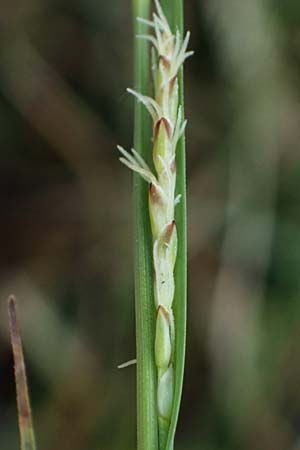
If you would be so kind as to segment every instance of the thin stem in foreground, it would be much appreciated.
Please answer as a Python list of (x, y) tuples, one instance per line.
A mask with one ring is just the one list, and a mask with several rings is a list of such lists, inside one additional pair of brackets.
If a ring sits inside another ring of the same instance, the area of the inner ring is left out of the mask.
[(36, 450), (35, 437), (33, 427), (28, 388), (26, 374), (22, 343), (17, 313), (16, 299), (13, 295), (8, 298), (8, 310), (10, 334), (13, 354), (17, 401), (19, 426), (21, 450)]

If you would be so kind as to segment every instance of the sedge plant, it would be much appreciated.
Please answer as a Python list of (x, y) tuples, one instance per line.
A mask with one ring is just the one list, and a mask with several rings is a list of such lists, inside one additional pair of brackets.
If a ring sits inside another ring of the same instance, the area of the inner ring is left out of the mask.
[[(159, 1), (155, 0), (155, 10), (150, 21), (148, 17), (150, 2), (135, 1), (135, 12), (138, 16), (136, 56), (136, 90), (128, 89), (140, 104), (144, 106), (152, 120), (152, 126), (145, 121), (140, 109), (136, 109), (135, 122), (135, 148), (130, 153), (119, 146), (121, 162), (134, 171), (136, 175), (148, 183), (148, 194), (140, 180), (136, 181), (135, 187), (137, 216), (136, 224), (137, 232), (136, 285), (138, 392), (138, 450), (172, 450), (182, 387), (185, 341), (185, 304), (186, 300), (185, 287), (186, 268), (185, 245), (186, 236), (185, 225), (184, 146), (183, 137), (186, 125), (183, 114), (182, 93), (182, 67), (184, 62), (193, 52), (187, 50), (190, 35), (189, 31), (183, 38), (179, 23), (173, 30)], [(151, 47), (151, 68), (153, 87), (153, 96), (148, 94), (150, 81), (145, 71), (149, 67), (148, 53), (144, 47), (149, 42)], [(173, 2), (173, 9), (177, 7), (182, 15), (180, 2)], [(149, 148), (150, 138), (152, 134), (152, 152)], [(179, 228), (176, 213), (179, 209)], [(148, 160), (151, 153), (153, 161)], [(179, 177), (176, 173), (179, 165)]]

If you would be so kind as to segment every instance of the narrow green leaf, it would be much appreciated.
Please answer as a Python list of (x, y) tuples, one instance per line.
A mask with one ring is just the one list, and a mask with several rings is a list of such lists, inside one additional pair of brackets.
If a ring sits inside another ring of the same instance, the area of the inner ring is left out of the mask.
[[(148, 200), (148, 185), (138, 175), (134, 175), (135, 230), (135, 287), (136, 321), (137, 371), (137, 428), (138, 450), (158, 450), (157, 408), (156, 391), (156, 371), (154, 355), (155, 317), (153, 289), (152, 239), (149, 221)], [(148, 113), (140, 103), (135, 102), (134, 147), (151, 166), (151, 125)], [(149, 47), (145, 41), (134, 38), (135, 54), (135, 89), (144, 94), (149, 94), (150, 80)], [(143, 33), (145, 29), (143, 25), (136, 21), (137, 17), (149, 17), (150, 7), (150, 0), (133, 0), (133, 14), (135, 35)]]
[[(175, 383), (174, 402), (166, 450), (173, 450), (174, 446), (174, 440), (178, 418), (181, 400), (184, 372), (186, 339), (186, 311), (187, 271), (186, 216), (186, 173), (185, 150), (185, 141), (184, 136), (178, 144), (176, 155), (176, 163), (177, 177), (176, 186), (177, 194), (181, 194), (181, 200), (179, 204), (176, 208), (176, 221), (178, 237), (178, 250), (175, 271), (175, 297), (173, 307), (175, 319), (176, 334), (175, 351)], [(183, 0), (161, 0), (161, 3), (174, 33), (177, 28), (183, 35)], [(181, 69), (179, 76), (180, 103), (184, 111), (183, 80), (183, 73)]]
[(16, 300), (14, 296), (10, 296), (8, 299), (8, 311), (11, 340), (14, 362), (15, 378), (17, 398), (18, 414), (21, 449), (22, 450), (36, 450), (35, 438), (32, 420), (29, 395), (26, 374), (22, 343), (17, 315), (16, 304)]

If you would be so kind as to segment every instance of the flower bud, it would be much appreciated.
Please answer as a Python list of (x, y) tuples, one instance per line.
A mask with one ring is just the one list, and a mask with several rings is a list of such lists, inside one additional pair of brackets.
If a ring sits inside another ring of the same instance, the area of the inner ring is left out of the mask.
[(158, 385), (158, 394), (157, 398), (158, 404), (158, 411), (159, 415), (165, 419), (169, 420), (171, 416), (173, 399), (174, 383), (174, 376), (173, 371), (174, 373), (173, 365), (171, 364), (164, 374), (159, 378)]
[(150, 221), (153, 238), (155, 241), (157, 238), (159, 233), (164, 226), (166, 222), (166, 203), (161, 193), (158, 188), (155, 184), (150, 184), (149, 193), (149, 209)]
[(155, 282), (154, 286), (155, 290), (155, 296), (158, 306), (163, 305), (167, 310), (171, 308), (174, 296), (175, 287), (174, 280), (174, 275), (173, 273), (177, 250), (177, 240), (176, 225), (174, 219), (164, 227), (156, 241), (154, 243), (153, 252), (155, 275)]
[(156, 323), (155, 351), (155, 358), (157, 367), (160, 369), (166, 370), (170, 363), (171, 359), (172, 347), (170, 331), (170, 324), (167, 310), (161, 305), (160, 305), (158, 309)]
[(165, 117), (161, 117), (157, 122), (154, 129), (154, 139), (153, 156), (153, 160), (158, 177), (164, 172), (165, 168), (163, 163), (167, 158), (169, 148), (171, 144), (171, 127), (169, 121)]

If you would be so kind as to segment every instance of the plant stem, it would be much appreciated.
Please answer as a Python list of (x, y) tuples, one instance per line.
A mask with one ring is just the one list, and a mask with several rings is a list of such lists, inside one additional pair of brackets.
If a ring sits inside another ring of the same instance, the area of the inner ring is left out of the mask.
[(14, 362), (15, 378), (17, 398), (18, 414), (21, 449), (22, 450), (36, 450), (35, 438), (32, 420), (29, 395), (26, 374), (22, 343), (17, 313), (16, 300), (14, 296), (10, 296), (8, 299), (8, 311), (11, 340)]
[[(154, 314), (152, 248), (152, 239), (149, 221), (148, 204), (148, 189), (146, 183), (135, 173), (134, 181), (135, 227), (135, 290), (136, 324), (137, 372), (137, 442), (138, 450), (158, 450), (157, 412), (156, 395), (156, 370), (154, 356), (154, 329), (155, 319)], [(151, 124), (147, 113), (141, 104), (135, 103), (134, 147), (141, 156), (149, 163), (151, 152)], [(148, 44), (142, 40), (134, 39), (135, 53), (135, 89), (145, 93), (149, 91), (149, 69), (150, 71)], [(141, 33), (141, 25), (136, 21), (136, 17), (148, 17), (150, 10), (150, 0), (133, 0), (133, 15), (135, 35)]]

